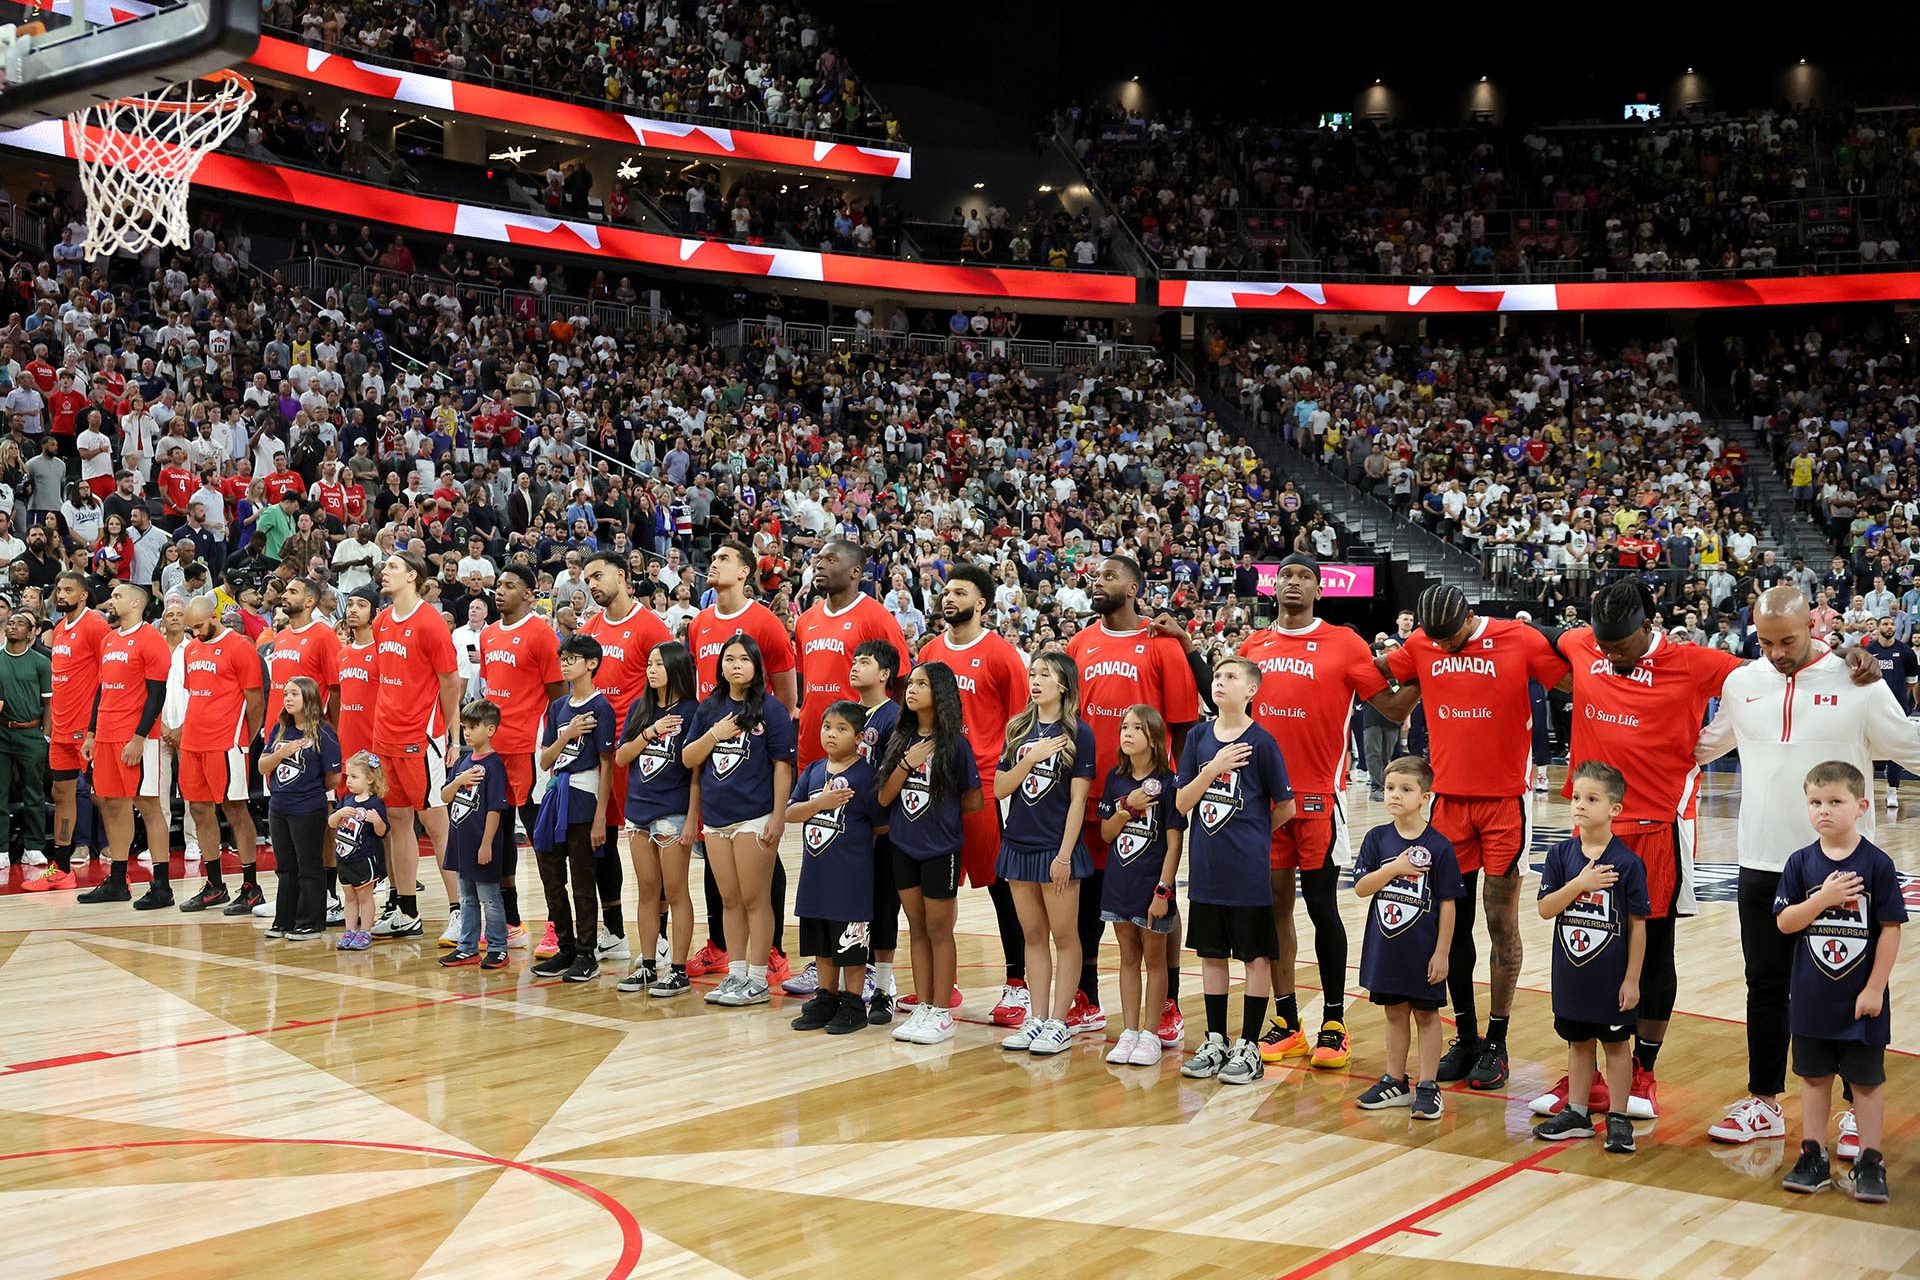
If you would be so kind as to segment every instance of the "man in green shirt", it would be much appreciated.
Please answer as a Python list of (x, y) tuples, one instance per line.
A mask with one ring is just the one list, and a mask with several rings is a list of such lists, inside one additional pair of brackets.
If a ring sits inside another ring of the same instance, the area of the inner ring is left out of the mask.
[(47, 703), (51, 696), (51, 663), (49, 655), (35, 645), (39, 634), (38, 618), (30, 607), (16, 609), (5, 622), (5, 647), (0, 652), (0, 866), (11, 848), (13, 816), (18, 813), (23, 848), (30, 866), (43, 862), (49, 751), (47, 733)]
[(263, 509), (257, 520), (256, 529), (265, 539), (263, 554), (267, 560), (278, 563), (284, 542), (295, 532), (300, 499), (297, 493), (289, 492), (278, 502)]

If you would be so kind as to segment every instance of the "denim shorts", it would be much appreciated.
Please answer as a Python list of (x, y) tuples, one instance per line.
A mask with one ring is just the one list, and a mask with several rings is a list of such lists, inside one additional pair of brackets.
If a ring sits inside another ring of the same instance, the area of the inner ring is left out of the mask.
[(742, 836), (763, 837), (766, 829), (774, 816), (769, 813), (756, 818), (723, 826), (703, 825), (703, 834), (708, 837), (736, 838)]
[(1143, 916), (1135, 916), (1103, 909), (1100, 913), (1100, 918), (1103, 922), (1114, 923), (1129, 923), (1143, 930), (1159, 934), (1171, 934), (1178, 919), (1177, 911), (1170, 910), (1158, 920)]
[(625, 823), (627, 832), (631, 834), (643, 833), (657, 840), (667, 840), (675, 838), (682, 834), (687, 822), (687, 815), (683, 813), (655, 819), (643, 825), (632, 822)]

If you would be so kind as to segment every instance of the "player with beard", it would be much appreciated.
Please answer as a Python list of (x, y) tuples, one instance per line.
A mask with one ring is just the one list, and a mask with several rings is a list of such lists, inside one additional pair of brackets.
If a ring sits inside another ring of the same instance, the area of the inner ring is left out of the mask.
[[(183, 912), (197, 912), (228, 902), (225, 914), (244, 915), (263, 899), (255, 877), (256, 831), (248, 805), (247, 745), (257, 739), (264, 710), (263, 669), (259, 654), (245, 634), (222, 625), (210, 597), (197, 597), (187, 605), (185, 619), (190, 635), (180, 650), (185, 705), (178, 728), (169, 727), (169, 738), (178, 746), (180, 787), (202, 847), (214, 849), (215, 856), (206, 860), (206, 881), (200, 891), (179, 906)], [(220, 861), (219, 810), (227, 815), (244, 875), (240, 896), (229, 903)]]
[[(707, 571), (708, 584), (715, 590), (715, 600), (688, 621), (687, 644), (695, 667), (698, 701), (704, 701), (718, 684), (720, 650), (734, 634), (745, 632), (760, 646), (769, 694), (797, 716), (800, 710), (793, 639), (772, 611), (747, 595), (756, 560), (750, 547), (733, 539), (720, 544), (711, 557)], [(690, 963), (690, 976), (727, 970), (728, 948), (720, 889), (702, 849), (709, 938)], [(783, 938), (788, 884), (784, 863), (776, 859), (771, 887), (776, 947)], [(815, 968), (811, 963), (805, 972), (781, 980), (787, 994), (812, 994)], [(663, 947), (668, 934), (664, 924), (660, 935)], [(656, 954), (656, 967), (664, 972), (666, 967)]]
[(161, 741), (154, 731), (164, 706), (171, 653), (159, 632), (144, 621), (150, 598), (143, 588), (123, 581), (115, 586), (108, 601), (114, 627), (99, 648), (100, 678), (92, 725), (92, 789), (105, 827), (110, 863), (108, 879), (80, 897), (81, 902), (123, 902), (131, 899), (126, 877), (133, 836), (133, 810), (137, 805), (157, 866), (168, 863), (169, 832), (164, 799)]
[(858, 645), (870, 639), (887, 640), (901, 656), (900, 676), (904, 677), (912, 665), (911, 652), (898, 623), (880, 602), (860, 590), (866, 556), (856, 543), (838, 539), (828, 542), (813, 558), (813, 586), (819, 597), (799, 618), (795, 630), (802, 695), (798, 748), (800, 769), (825, 756), (818, 729), (827, 707), (840, 700), (858, 700), (849, 680), (853, 654)]
[(368, 584), (348, 593), (343, 604), (342, 639), (339, 655), (338, 731), (343, 759), (372, 749), (372, 717), (378, 694), (373, 633), (373, 623), (379, 609), (378, 589)]
[[(1280, 954), (1273, 978), (1276, 1014), (1259, 1047), (1265, 1063), (1306, 1056), (1314, 1069), (1341, 1070), (1350, 1062), (1351, 1046), (1344, 1015), (1348, 936), (1336, 900), (1342, 864), (1351, 859), (1347, 833), (1348, 721), (1356, 697), (1395, 723), (1403, 720), (1420, 694), (1417, 685), (1393, 691), (1375, 666), (1370, 646), (1350, 628), (1327, 623), (1313, 614), (1321, 593), (1319, 565), (1313, 558), (1295, 552), (1280, 563), (1275, 591), (1279, 614), (1275, 626), (1253, 632), (1238, 652), (1261, 669), (1261, 685), (1249, 711), (1279, 744), (1295, 794), (1295, 815), (1272, 835), (1271, 880)], [(1311, 1048), (1305, 1036), (1295, 991), (1298, 941), (1294, 918), (1296, 879), (1315, 932), (1314, 944), (1323, 993), (1323, 1028)]]
[[(922, 648), (920, 661), (945, 663), (954, 673), (968, 737), (974, 753), (983, 795), (991, 795), (1009, 720), (1024, 710), (1028, 700), (1029, 672), (1016, 648), (985, 623), (995, 587), (987, 570), (969, 563), (950, 567), (940, 606), (947, 629), (931, 638)], [(1007, 982), (990, 1018), (997, 1027), (1020, 1028), (1025, 1022), (1032, 1003), (1025, 980), (1025, 939), (1009, 886), (994, 874), (1000, 843), (1001, 808), (997, 803), (963, 815), (962, 867), (969, 885), (988, 888), (1002, 942)]]
[[(1099, 803), (1105, 781), (1120, 761), (1119, 733), (1127, 709), (1138, 703), (1158, 707), (1169, 725), (1169, 758), (1178, 758), (1188, 728), (1199, 719), (1199, 684), (1212, 679), (1190, 636), (1166, 614), (1150, 622), (1137, 609), (1145, 578), (1137, 562), (1125, 556), (1111, 556), (1098, 564), (1088, 595), (1098, 619), (1078, 632), (1065, 646), (1081, 674), (1080, 715), (1094, 731), (1096, 758), (1084, 837), (1096, 869), (1081, 888), (1080, 931), (1083, 952), (1079, 992), (1067, 1022), (1071, 1031), (1104, 1029), (1105, 1019), (1098, 1002), (1097, 963), (1104, 926), (1098, 913), (1109, 846), (1100, 837)], [(1178, 925), (1168, 943), (1168, 996), (1156, 1031), (1163, 1046), (1176, 1048), (1182, 1041), (1185, 1023), (1178, 1004), (1180, 940)]]
[(491, 743), (505, 770), (509, 814), (496, 830), (495, 863), (501, 870), (500, 883), (510, 949), (525, 949), (528, 938), (520, 915), (516, 879), (518, 842), (514, 814), (519, 816), (519, 828), (530, 840), (538, 807), (530, 798), (534, 777), (534, 754), (546, 709), (566, 689), (559, 670), (557, 635), (545, 621), (533, 614), (537, 582), (531, 569), (511, 563), (501, 569), (493, 594), (499, 618), (481, 630), (479, 670), (484, 697), (499, 711), (499, 722)]
[(48, 635), (52, 667), (52, 698), (50, 706), (49, 765), (54, 805), (52, 863), (41, 878), (27, 882), (26, 888), (36, 891), (75, 889), (77, 882), (71, 871), (78, 777), (89, 762), (88, 724), (92, 714), (99, 681), (98, 647), (113, 630), (103, 617), (89, 608), (85, 575), (69, 571), (59, 575), (52, 592), (54, 606), (61, 616)]
[[(595, 672), (594, 685), (613, 707), (616, 726), (624, 725), (631, 706), (645, 693), (647, 661), (655, 645), (673, 638), (661, 619), (632, 596), (625, 559), (611, 552), (599, 552), (586, 561), (585, 578), (588, 593), (600, 610), (582, 622), (575, 634), (593, 638), (601, 645), (601, 659)], [(619, 821), (610, 823), (606, 841), (593, 862), (604, 927), (594, 946), (598, 960), (625, 962), (632, 957), (625, 935), (622, 901), (624, 883), (623, 860), (618, 844)], [(624, 800), (628, 783), (627, 768), (613, 769), (610, 794)], [(590, 940), (582, 938), (577, 944), (585, 949)]]

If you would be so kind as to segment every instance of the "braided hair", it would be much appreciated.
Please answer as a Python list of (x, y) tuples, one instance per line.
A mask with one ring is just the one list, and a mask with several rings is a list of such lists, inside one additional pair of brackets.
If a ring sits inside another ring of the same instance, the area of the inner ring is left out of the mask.
[[(1463, 591), (1455, 585), (1442, 583), (1432, 585), (1423, 590), (1417, 600), (1414, 614), (1416, 626), (1431, 636), (1436, 628), (1443, 627), (1449, 619), (1464, 619), (1470, 608)], [(1447, 628), (1448, 633), (1457, 628), (1457, 622), (1453, 628)]]
[(1650, 620), (1656, 612), (1655, 602), (1651, 591), (1644, 582), (1635, 577), (1615, 582), (1595, 592), (1592, 599), (1591, 612), (1592, 620), (1595, 626), (1615, 632), (1637, 612), (1645, 620)]

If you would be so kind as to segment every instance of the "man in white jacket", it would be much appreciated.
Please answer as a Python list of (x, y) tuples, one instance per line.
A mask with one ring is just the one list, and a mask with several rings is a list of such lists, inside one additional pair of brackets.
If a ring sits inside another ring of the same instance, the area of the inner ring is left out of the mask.
[[(1804, 798), (1804, 776), (1826, 760), (1845, 760), (1870, 777), (1874, 760), (1890, 759), (1909, 769), (1920, 762), (1920, 727), (1910, 721), (1884, 683), (1856, 686), (1845, 663), (1812, 638), (1810, 605), (1798, 588), (1778, 585), (1760, 596), (1753, 614), (1762, 659), (1728, 675), (1717, 714), (1703, 732), (1694, 755), (1701, 765), (1737, 749), (1740, 755), (1741, 802), (1738, 823), (1738, 910), (1746, 981), (1749, 1094), (1708, 1130), (1710, 1138), (1735, 1144), (1786, 1136), (1786, 1125), (1777, 1099), (1784, 1089), (1789, 1039), (1789, 983), (1795, 942), (1776, 927), (1772, 902), (1788, 856), (1816, 840)], [(1843, 1114), (1837, 1154), (1850, 1159), (1859, 1146), (1850, 1111)], [(1864, 836), (1873, 837), (1872, 807), (1860, 824)]]

